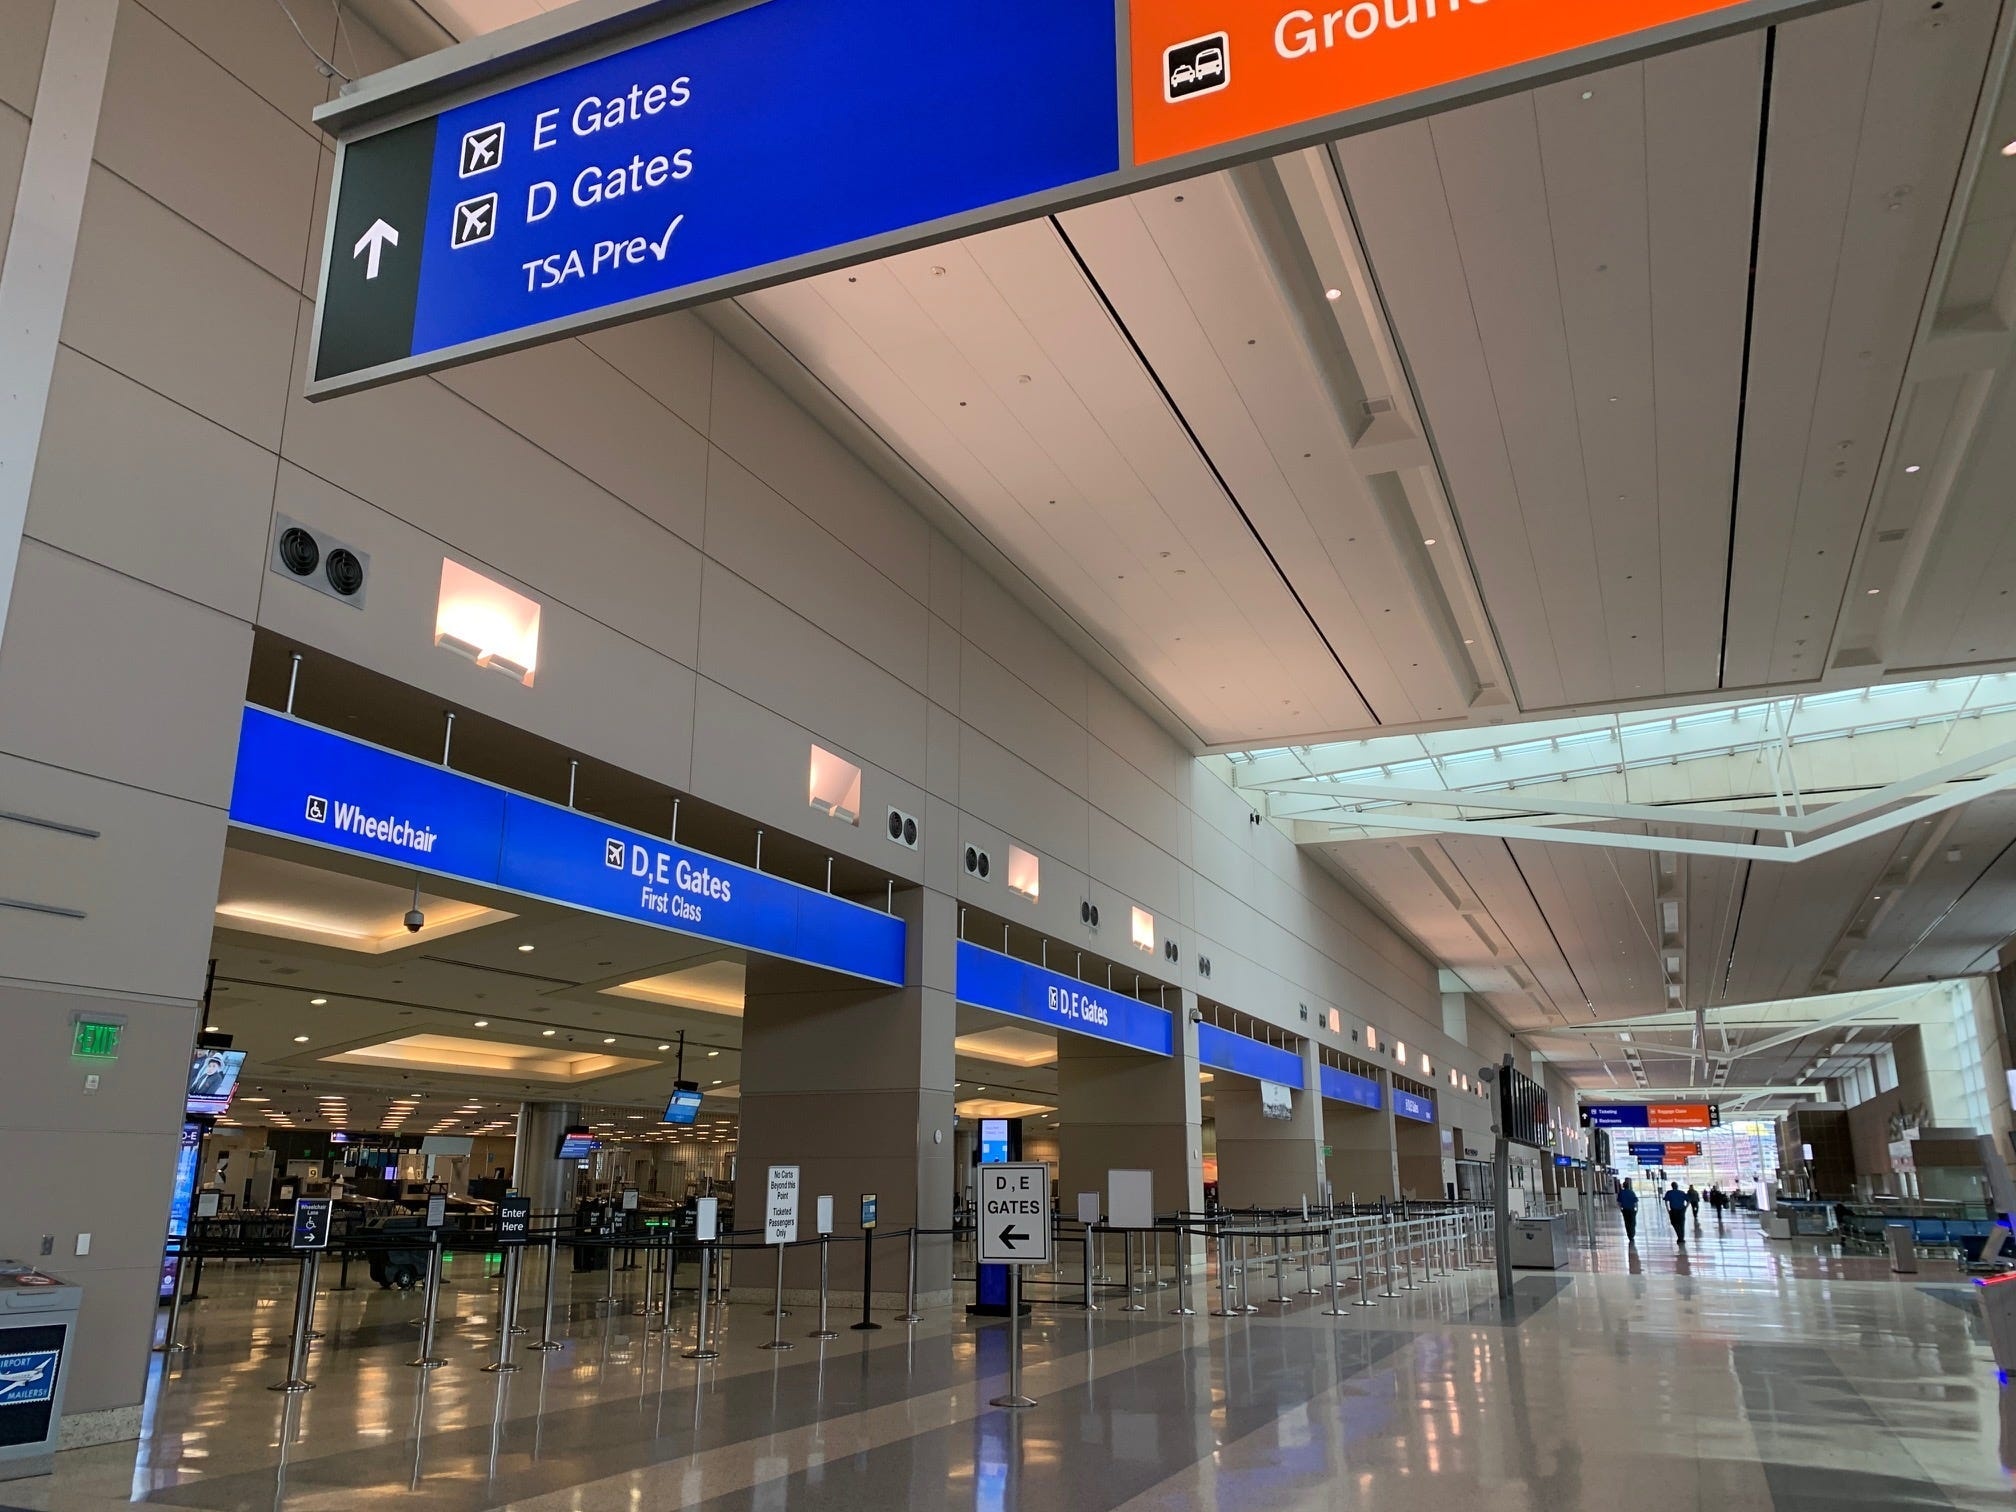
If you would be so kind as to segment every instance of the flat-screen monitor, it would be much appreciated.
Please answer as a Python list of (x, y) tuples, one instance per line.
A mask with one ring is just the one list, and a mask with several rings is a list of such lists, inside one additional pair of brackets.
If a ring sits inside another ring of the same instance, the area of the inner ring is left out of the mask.
[(220, 1116), (228, 1110), (245, 1058), (245, 1052), (225, 1049), (198, 1049), (193, 1056), (186, 1091), (186, 1110), (189, 1115)]
[(694, 1125), (702, 1101), (702, 1093), (695, 1087), (679, 1087), (674, 1090), (664, 1115), (663, 1122), (672, 1125)]
[(593, 1155), (599, 1143), (585, 1126), (566, 1129), (561, 1138), (556, 1151), (556, 1160), (583, 1160)]
[(979, 1164), (1006, 1163), (1010, 1157), (1008, 1121), (1004, 1119), (984, 1118), (980, 1121)]

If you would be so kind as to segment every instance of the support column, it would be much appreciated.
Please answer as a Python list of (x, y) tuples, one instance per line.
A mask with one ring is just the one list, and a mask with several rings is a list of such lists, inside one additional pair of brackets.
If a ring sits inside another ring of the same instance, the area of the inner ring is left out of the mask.
[(1163, 1058), (1077, 1034), (1059, 1033), (1057, 1066), (1060, 1116), (1059, 1198), (1065, 1215), (1074, 1214), (1076, 1193), (1096, 1191), (1105, 1194), (1109, 1169), (1152, 1170), (1157, 1213), (1203, 1209), (1202, 1120), (1192, 993), (1184, 992), (1174, 1019), (1174, 1054)]
[(519, 1194), (529, 1199), (534, 1215), (571, 1210), (575, 1195), (575, 1165), (558, 1160), (555, 1153), (566, 1128), (583, 1124), (582, 1104), (575, 1102), (526, 1102), (521, 1105), (513, 1160), (512, 1183)]
[[(913, 889), (896, 893), (896, 909), (908, 923), (908, 986), (897, 989), (855, 982), (813, 969), (753, 956), (748, 965), (744, 1013), (736, 1217), (738, 1230), (760, 1227), (767, 1170), (774, 1164), (800, 1167), (799, 1236), (813, 1236), (817, 1195), (834, 1197), (836, 1241), (858, 1238), (858, 1197), (872, 1191), (880, 1198), (873, 1284), (876, 1311), (884, 1316), (904, 1298), (907, 1242), (894, 1236), (907, 1228), (950, 1229), (952, 1191), (955, 1008), (952, 995), (953, 903), (942, 893)], [(951, 1242), (938, 1237), (919, 1244), (919, 1303), (942, 1306), (951, 1300)], [(859, 1307), (862, 1286), (862, 1246), (837, 1241), (830, 1256), (833, 1306)], [(786, 1262), (786, 1292), (806, 1299), (817, 1291), (817, 1247), (791, 1250)], [(737, 1265), (738, 1292), (768, 1295), (769, 1266)]]
[(1395, 1119), (1391, 1106), (1390, 1089), (1382, 1076), (1381, 1108), (1363, 1109), (1339, 1103), (1326, 1108), (1324, 1139), (1331, 1152), (1326, 1162), (1333, 1193), (1339, 1202), (1355, 1199), (1362, 1204), (1396, 1196), (1400, 1190), (1396, 1158)]
[(1314, 1041), (1303, 1041), (1304, 1089), (1292, 1092), (1292, 1116), (1285, 1121), (1264, 1116), (1259, 1082), (1246, 1077), (1220, 1071), (1213, 1084), (1220, 1197), (1226, 1207), (1294, 1208), (1306, 1200), (1311, 1207), (1320, 1206), (1326, 1175), (1323, 1154), (1325, 1131)]

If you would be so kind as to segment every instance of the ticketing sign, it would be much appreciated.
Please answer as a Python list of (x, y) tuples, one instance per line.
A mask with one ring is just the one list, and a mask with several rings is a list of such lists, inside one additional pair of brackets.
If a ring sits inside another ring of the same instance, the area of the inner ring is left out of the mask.
[(911, 0), (746, 0), (730, 9), (694, 1), (640, 6), (641, 21), (602, 20), (568, 35), (542, 20), (463, 44), (347, 87), (315, 116), (339, 141), (310, 359), (309, 397), (319, 397), (1036, 216), (1846, 1), (1839, 0), (1347, 0), (1303, 6), (1284, 0), (1018, 0), (1010, 5)]
[(1437, 1120), (1434, 1098), (1397, 1089), (1393, 1091), (1393, 1109), (1396, 1115), (1419, 1121), (1432, 1123)]
[(1319, 1087), (1323, 1097), (1369, 1109), (1377, 1109), (1382, 1106), (1381, 1087), (1376, 1080), (1327, 1065), (1319, 1065)]
[(1299, 1090), (1304, 1088), (1305, 1076), (1301, 1057), (1298, 1053), (1264, 1043), (1208, 1023), (1197, 1025), (1198, 1058), (1201, 1065)]

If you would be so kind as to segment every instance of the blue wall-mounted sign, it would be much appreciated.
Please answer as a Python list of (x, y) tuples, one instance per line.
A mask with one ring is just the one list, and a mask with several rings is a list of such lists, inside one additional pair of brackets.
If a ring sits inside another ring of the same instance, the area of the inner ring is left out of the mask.
[(1400, 1090), (1396, 1088), (1393, 1093), (1393, 1104), (1396, 1115), (1423, 1122), (1434, 1123), (1437, 1117), (1434, 1098)]
[(667, 22), (630, 45), (384, 131), (368, 125), (343, 136), (317, 318), (311, 394), (325, 393), (573, 329), (751, 287), (871, 253), (898, 236), (915, 241), (1119, 170), (1121, 146), (1116, 6), (1084, 0), (1017, 0), (1011, 5), (902, 0), (765, 0), (698, 22)]
[(1322, 1064), (1319, 1068), (1319, 1084), (1322, 1097), (1370, 1109), (1378, 1109), (1383, 1105), (1380, 1085), (1378, 1081)]
[(962, 1003), (1031, 1020), (1051, 1028), (1089, 1036), (1164, 1056), (1174, 1053), (1173, 1016), (1162, 1008), (1108, 989), (1101, 988), (962, 940), (956, 955), (956, 998)]
[(894, 986), (905, 981), (905, 922), (891, 915), (258, 708), (244, 711), (231, 806), (233, 824), (785, 958)]
[(1305, 1087), (1304, 1071), (1301, 1057), (1298, 1053), (1260, 1042), (1212, 1024), (1202, 1023), (1197, 1026), (1199, 1063), (1204, 1066), (1260, 1080), (1272, 1081), (1300, 1091)]

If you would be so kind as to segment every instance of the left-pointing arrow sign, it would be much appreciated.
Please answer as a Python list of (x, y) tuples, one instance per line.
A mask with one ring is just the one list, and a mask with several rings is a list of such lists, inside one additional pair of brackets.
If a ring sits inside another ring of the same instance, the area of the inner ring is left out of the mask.
[(398, 246), (399, 235), (396, 229), (381, 218), (375, 220), (353, 247), (353, 260), (361, 256), (366, 258), (365, 279), (374, 281), (379, 275), (381, 256), (385, 246)]
[(1013, 1248), (1027, 1241), (1030, 1236), (1016, 1229), (1011, 1224), (1002, 1230), (999, 1237), (1004, 1246)]

